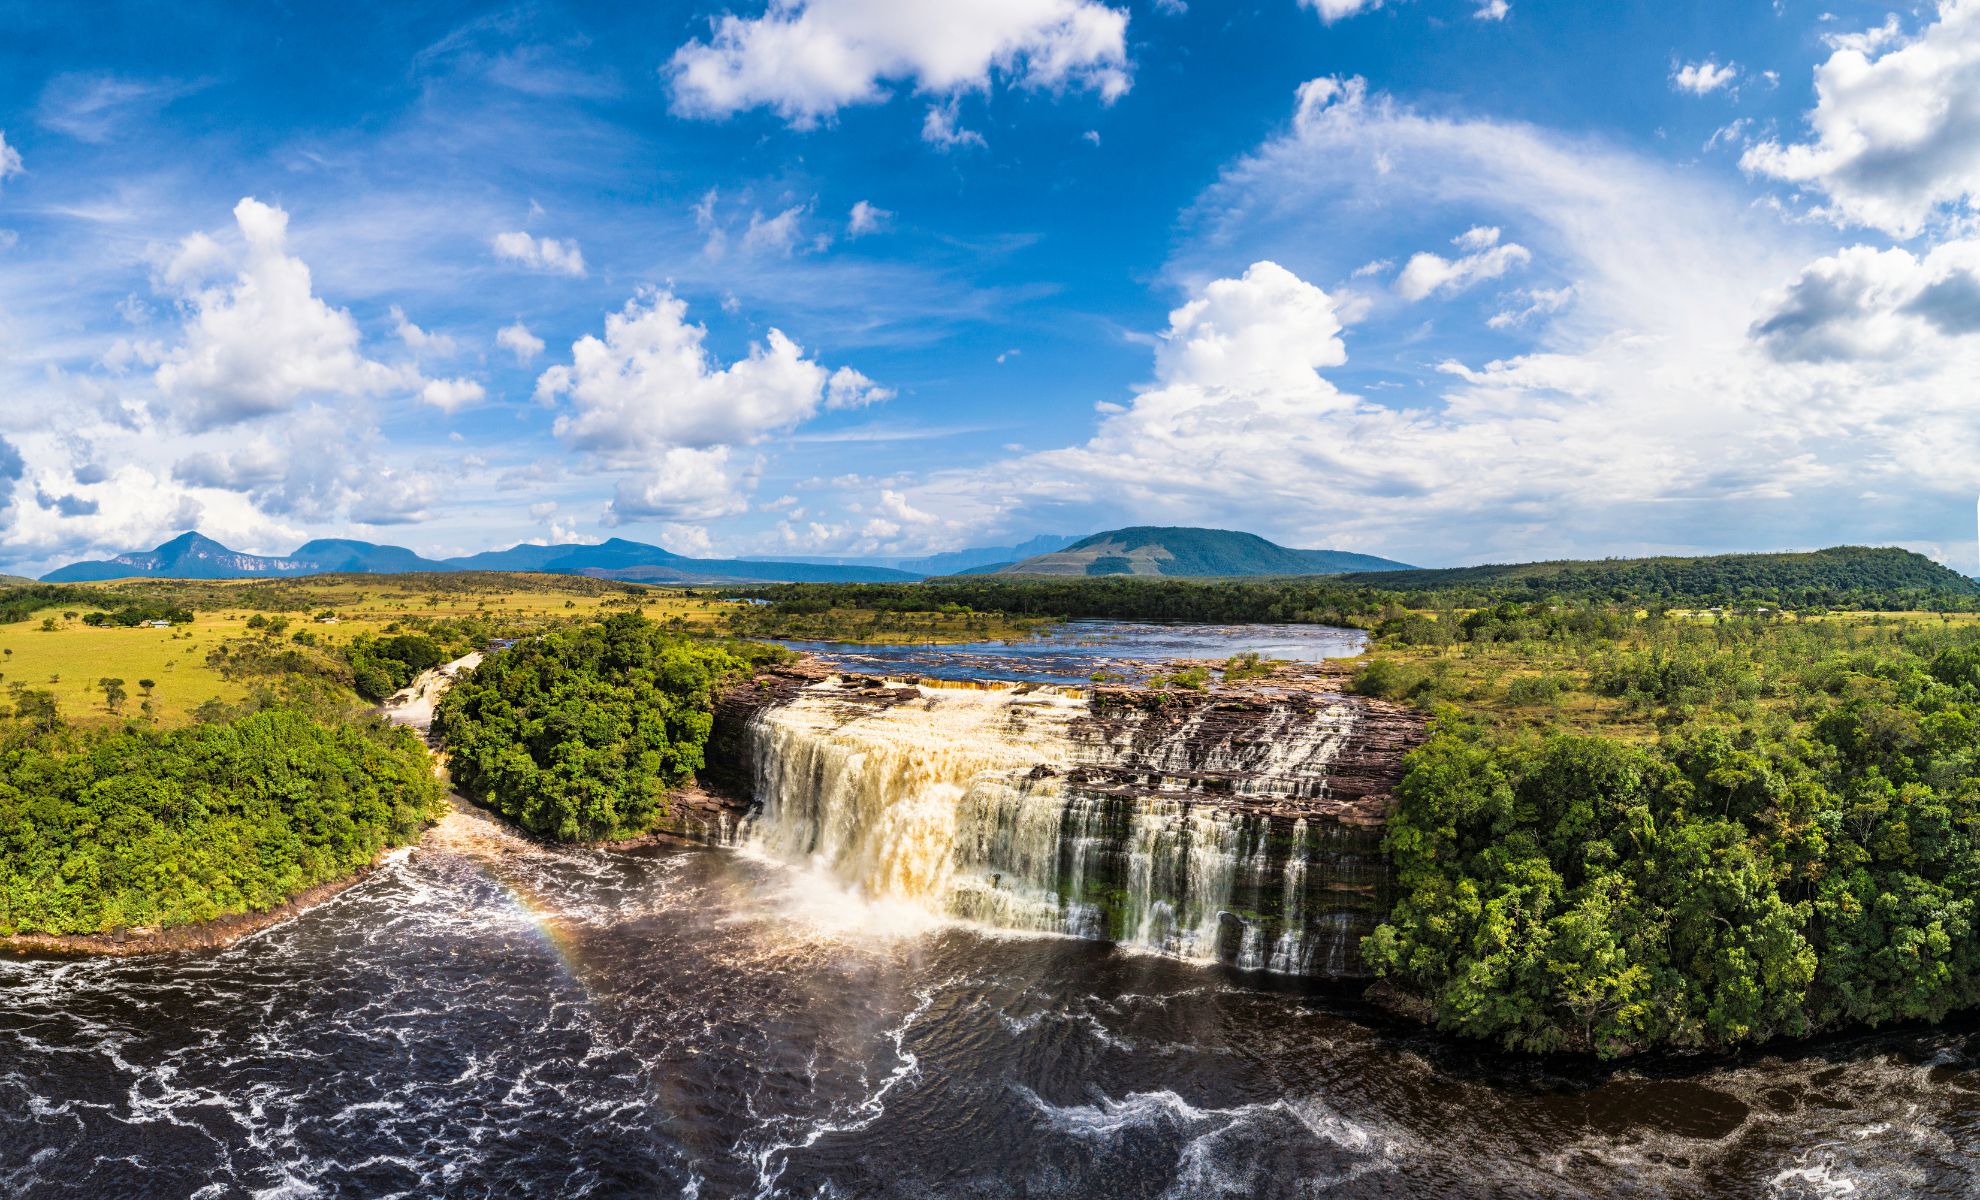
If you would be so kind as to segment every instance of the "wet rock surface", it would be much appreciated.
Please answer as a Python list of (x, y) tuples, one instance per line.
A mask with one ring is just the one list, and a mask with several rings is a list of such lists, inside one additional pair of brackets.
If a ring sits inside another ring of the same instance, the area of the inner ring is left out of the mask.
[(1344, 675), (1322, 664), (1283, 665), (1265, 677), (1194, 689), (889, 678), (844, 673), (807, 660), (765, 672), (722, 695), (704, 779), (711, 787), (669, 827), (720, 844), (738, 838), (791, 862), (821, 864), (855, 890), (996, 927), (1060, 932), (1249, 969), (1335, 978), (1362, 978), (1359, 942), (1387, 912), (1392, 873), (1380, 839), (1406, 752), (1423, 739), (1423, 718), (1408, 709), (1344, 692)]
[[(1215, 682), (1203, 691), (1116, 684), (1082, 689), (1053, 684), (976, 682), (1011, 694), (1090, 695), (1089, 713), (1073, 729), (1085, 753), (1056, 770), (1092, 794), (1124, 797), (1186, 794), (1192, 803), (1206, 803), (1276, 820), (1321, 819), (1364, 828), (1381, 828), (1402, 775), (1402, 757), (1426, 737), (1423, 714), (1395, 703), (1349, 694), (1345, 668), (1323, 664), (1279, 664), (1268, 677), (1231, 683)], [(705, 812), (710, 804), (740, 819), (755, 805), (756, 772), (748, 730), (752, 719), (831, 679), (838, 682), (833, 698), (852, 720), (863, 712), (923, 701), (905, 680), (840, 672), (808, 657), (760, 673), (725, 690), (717, 699), (703, 782), (710, 794), (693, 802)], [(930, 687), (954, 688), (972, 684), (929, 679)], [(1179, 659), (1177, 668), (1220, 665)]]

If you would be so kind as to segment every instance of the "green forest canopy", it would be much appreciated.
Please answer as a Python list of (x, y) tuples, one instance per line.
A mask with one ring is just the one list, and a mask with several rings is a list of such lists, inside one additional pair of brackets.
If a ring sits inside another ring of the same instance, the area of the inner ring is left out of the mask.
[(1342, 583), (1421, 594), (1468, 592), (1498, 600), (1528, 601), (1554, 597), (1622, 602), (1701, 603), (1769, 601), (1792, 608), (1816, 605), (1837, 608), (1884, 609), (1933, 606), (1936, 601), (1980, 598), (1980, 584), (1919, 554), (1897, 548), (1839, 547), (1811, 552), (1567, 561), (1353, 574), (1342, 577)]
[(132, 926), (172, 926), (270, 908), (317, 884), (346, 877), (385, 849), (412, 841), (437, 813), (443, 797), (425, 749), (411, 733), (376, 723), (325, 723), (293, 711), (271, 709), (223, 722), (162, 731), (136, 723), (112, 730), (39, 729), (25, 723), (0, 726), (0, 933), (85, 934)]
[(1725, 1047), (1853, 1024), (1938, 1017), (1980, 1003), (1980, 627), (1969, 622), (1847, 619), (1795, 622), (1742, 617), (1711, 623), (1508, 606), (1476, 614), (1434, 646), (1416, 620), (1393, 622), (1357, 683), (1362, 690), (1430, 705), (1437, 714), (1429, 743), (1410, 754), (1387, 836), (1401, 899), (1363, 949), (1396, 993), (1422, 1006), (1442, 1028), (1527, 1050), (1586, 1049), (1613, 1055), (1656, 1046)]
[(533, 832), (562, 842), (622, 839), (649, 831), (666, 812), (666, 795), (703, 766), (715, 689), (721, 681), (750, 667), (750, 656), (781, 653), (769, 647), (726, 646), (686, 639), (635, 613), (618, 613), (605, 619), (548, 632), (491, 656), (456, 681), (438, 708), (433, 727), (448, 748), (453, 781), (464, 792)]
[[(1195, 580), (1116, 576), (1067, 578), (955, 576), (908, 584), (793, 584), (725, 590), (726, 595), (769, 600), (787, 612), (816, 612), (838, 607), (919, 612), (954, 605), (980, 611), (1031, 616), (1219, 621), (1308, 622), (1367, 626), (1397, 607), (1436, 608), (1545, 600), (1664, 606), (1771, 606), (1791, 609), (1960, 610), (1980, 608), (1980, 584), (1912, 552), (1890, 548), (1844, 547), (1810, 553), (1609, 560), (1253, 579)], [(772, 623), (767, 613), (750, 618), (760, 626)]]

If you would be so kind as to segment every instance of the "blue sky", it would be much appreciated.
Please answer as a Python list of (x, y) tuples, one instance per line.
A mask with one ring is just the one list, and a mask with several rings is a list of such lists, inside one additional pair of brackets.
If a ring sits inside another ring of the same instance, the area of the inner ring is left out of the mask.
[(0, 566), (21, 570), (154, 543), (193, 525), (241, 549), (280, 553), (311, 536), (359, 536), (441, 555), (528, 541), (634, 537), (695, 554), (904, 555), (1135, 523), (1209, 524), (1427, 563), (1898, 542), (1972, 571), (1980, 353), (1980, 4), (1568, 3), (1551, 0), (786, 0), (715, 4), (642, 5), (0, 6), (0, 489)]

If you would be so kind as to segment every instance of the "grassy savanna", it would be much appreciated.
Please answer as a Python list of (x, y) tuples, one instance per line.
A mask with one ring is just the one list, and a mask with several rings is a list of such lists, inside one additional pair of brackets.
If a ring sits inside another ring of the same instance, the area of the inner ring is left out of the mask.
[[(23, 623), (0, 626), (1, 682), (52, 692), (65, 719), (78, 724), (112, 723), (122, 718), (108, 710), (99, 679), (122, 678), (129, 697), (122, 705), (125, 716), (139, 714), (144, 697), (139, 681), (152, 680), (152, 714), (164, 724), (184, 724), (199, 705), (215, 697), (232, 704), (244, 698), (247, 685), (225, 679), (206, 666), (205, 654), (223, 639), (240, 631), (241, 619), (200, 612), (191, 626), (166, 630), (147, 628), (93, 628), (50, 612)], [(54, 617), (58, 626), (52, 631), (42, 629), (43, 615)]]
[[(255, 638), (329, 656), (358, 639), (473, 618), (504, 628), (525, 629), (639, 607), (652, 619), (680, 629), (710, 628), (728, 605), (688, 593), (567, 576), (463, 575), (337, 576), (241, 581), (142, 581), (76, 585), (69, 600), (35, 610), (22, 621), (0, 625), (0, 690), (14, 684), (54, 694), (63, 719), (81, 725), (110, 724), (142, 714), (148, 697), (151, 717), (166, 725), (185, 724), (200, 705), (214, 698), (231, 705), (246, 699), (255, 681), (228, 677), (207, 661), (213, 650), (238, 639)], [(171, 628), (91, 626), (82, 619), (92, 612), (112, 612), (134, 603), (188, 607), (194, 620)], [(121, 679), (126, 696), (116, 713), (109, 709), (101, 679)], [(316, 619), (325, 612), (336, 614), (333, 622)]]

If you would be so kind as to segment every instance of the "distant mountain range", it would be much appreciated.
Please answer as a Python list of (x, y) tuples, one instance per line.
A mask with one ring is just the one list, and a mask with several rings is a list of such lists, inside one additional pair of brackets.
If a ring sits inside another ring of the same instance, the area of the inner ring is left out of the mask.
[(1245, 532), (1184, 527), (1130, 527), (1091, 535), (1060, 549), (1013, 562), (975, 568), (962, 573), (973, 574), (1062, 576), (1119, 575), (1224, 577), (1233, 576), (1291, 576), (1373, 571), (1412, 571), (1410, 565), (1374, 556), (1341, 551), (1292, 549)]
[(225, 579), (340, 573), (384, 574), (479, 571), (573, 574), (646, 583), (697, 585), (769, 582), (900, 582), (941, 574), (970, 573), (1065, 575), (1145, 574), (1210, 576), (1332, 574), (1351, 571), (1411, 569), (1391, 560), (1336, 551), (1288, 549), (1251, 534), (1208, 529), (1135, 527), (1075, 538), (1065, 535), (1042, 535), (1012, 546), (973, 548), (917, 558), (863, 559), (699, 559), (678, 555), (657, 546), (621, 539), (596, 544), (522, 545), (460, 557), (431, 560), (403, 547), (346, 539), (316, 539), (281, 557), (244, 554), (196, 532), (186, 532), (148, 551), (136, 551), (60, 567), (43, 576), (45, 582), (87, 582), (135, 577)]
[(82, 582), (137, 577), (216, 579), (292, 576), (341, 572), (387, 574), (416, 572), (517, 571), (586, 575), (643, 582), (718, 584), (745, 582), (886, 582), (919, 579), (917, 573), (883, 568), (768, 561), (688, 558), (651, 545), (614, 538), (601, 544), (525, 545), (458, 558), (432, 560), (405, 548), (344, 539), (315, 539), (286, 556), (259, 556), (238, 552), (196, 532), (187, 532), (151, 550), (70, 564), (43, 575), (45, 582)]
[[(837, 557), (789, 556), (781, 561), (826, 565), (850, 565), (880, 567), (928, 575), (959, 574), (978, 567), (1007, 565), (1016, 561), (1062, 549), (1079, 540), (1078, 535), (1044, 534), (1015, 545), (971, 548), (919, 557)], [(775, 556), (746, 556), (747, 561), (768, 561)]]

